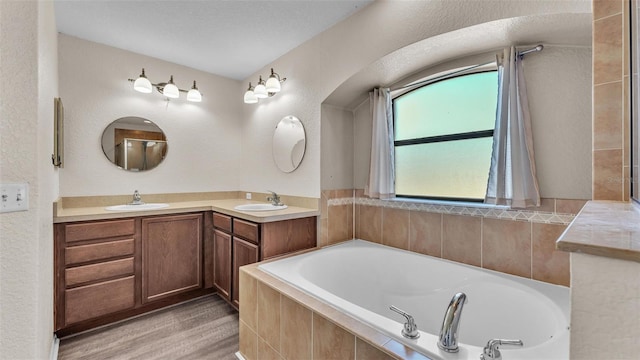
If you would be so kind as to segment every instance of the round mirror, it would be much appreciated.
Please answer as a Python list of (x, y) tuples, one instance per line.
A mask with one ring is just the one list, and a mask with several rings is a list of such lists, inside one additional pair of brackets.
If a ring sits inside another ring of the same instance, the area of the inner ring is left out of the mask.
[(278, 168), (285, 173), (289, 173), (295, 170), (300, 164), (304, 155), (306, 143), (304, 127), (298, 118), (294, 116), (285, 116), (278, 124), (274, 132), (273, 139), (273, 158)]
[(144, 171), (152, 169), (162, 162), (166, 155), (167, 151), (167, 144), (166, 137), (162, 130), (150, 120), (138, 117), (124, 117), (114, 121), (103, 131), (101, 143), (103, 151), (108, 160), (120, 168), (131, 171)]

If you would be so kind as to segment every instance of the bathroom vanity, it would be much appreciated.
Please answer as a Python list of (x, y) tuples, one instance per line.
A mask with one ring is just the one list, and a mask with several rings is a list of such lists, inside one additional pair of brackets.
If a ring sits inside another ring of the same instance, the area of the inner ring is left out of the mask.
[(247, 201), (228, 199), (182, 203), (170, 203), (169, 207), (159, 210), (139, 212), (105, 212), (103, 207), (59, 209), (54, 220), (55, 257), (54, 261), (55, 327), (58, 336), (68, 335), (217, 291), (226, 300), (238, 308), (238, 271), (240, 266), (300, 250), (316, 247), (316, 232), (317, 210), (293, 207), (279, 211), (245, 213), (233, 210), (233, 206)]

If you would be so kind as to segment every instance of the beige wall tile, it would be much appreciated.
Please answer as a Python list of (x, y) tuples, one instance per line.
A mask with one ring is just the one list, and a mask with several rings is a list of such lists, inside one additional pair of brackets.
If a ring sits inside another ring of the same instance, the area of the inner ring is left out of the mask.
[(328, 220), (326, 217), (325, 219), (321, 219), (320, 224), (321, 222), (320, 238), (319, 236), (318, 246), (320, 247), (328, 245)]
[(328, 202), (330, 190), (323, 190), (321, 193), (321, 197), (320, 201), (321, 205), (321, 219), (326, 219), (328, 216)]
[(593, 200), (607, 200), (622, 201), (623, 197), (623, 183), (624, 181), (622, 171), (622, 150), (597, 150), (593, 152)]
[(417, 211), (410, 211), (409, 243), (409, 247), (411, 251), (438, 257), (442, 257), (442, 214)]
[(408, 250), (409, 246), (409, 211), (403, 209), (383, 208), (382, 244), (406, 250)]
[(257, 286), (258, 292), (258, 307), (257, 318), (258, 322), (257, 327), (257, 334), (267, 342), (272, 347), (278, 352), (280, 349), (280, 293), (261, 282), (258, 282)]
[(355, 204), (354, 207), (355, 218), (354, 225), (354, 237), (359, 239), (363, 239), (360, 233), (360, 221), (361, 219), (360, 214), (360, 210), (362, 206), (362, 205)]
[(373, 206), (363, 205), (359, 205), (358, 238), (378, 243), (381, 243), (382, 231), (382, 208)]
[(579, 212), (586, 203), (587, 200), (567, 199), (556, 199), (556, 212), (566, 214), (578, 214)]
[(524, 277), (531, 278), (531, 223), (521, 221), (503, 220), (486, 218), (483, 219), (482, 240), (482, 267)]
[(263, 339), (259, 338), (258, 339), (258, 347), (257, 354), (258, 360), (281, 360), (281, 357), (278, 352), (266, 343)]
[(513, 209), (523, 209), (529, 211), (551, 212), (555, 212), (555, 199), (553, 198), (541, 198), (540, 201), (540, 206), (536, 207), (525, 207), (521, 208), (517, 207), (513, 207)]
[(246, 360), (257, 360), (257, 351), (258, 337), (243, 321), (239, 321), (239, 350), (240, 352)]
[(240, 320), (245, 322), (253, 331), (257, 331), (257, 281), (252, 277), (243, 271), (240, 271), (239, 284), (239, 300), (242, 305), (239, 316)]
[(451, 215), (447, 214), (443, 216), (443, 258), (468, 264), (476, 266), (481, 266), (481, 223), (482, 219), (478, 217)]
[(334, 198), (352, 198), (354, 195), (354, 189), (341, 189), (339, 190), (335, 190), (334, 194)]
[(355, 360), (388, 360), (395, 359), (389, 355), (369, 344), (359, 338), (356, 338), (356, 355)]
[(355, 196), (356, 198), (360, 198), (365, 197), (364, 193), (364, 189), (355, 189)]
[(400, 343), (395, 340), (391, 340), (385, 344), (384, 343), (384, 348), (397, 355), (398, 358), (406, 360), (429, 360), (431, 359), (417, 352), (401, 343)]
[(355, 336), (317, 314), (313, 312), (313, 359), (317, 360), (326, 359), (355, 359)]
[(594, 133), (593, 142), (593, 147), (595, 150), (608, 149), (621, 149), (623, 145), (622, 131), (623, 125), (623, 84), (621, 80), (615, 82), (594, 86), (593, 111), (594, 111), (593, 128)]
[(623, 75), (626, 76), (630, 75), (630, 55), (631, 47), (626, 45), (631, 43), (629, 37), (630, 33), (629, 4), (629, 0), (624, 0), (623, 9), (623, 26), (624, 26), (622, 34), (623, 34), (623, 40), (622, 44), (623, 50)]
[(351, 231), (352, 205), (341, 205), (337, 206), (329, 206), (328, 235), (327, 244), (333, 244), (342, 241), (351, 239), (352, 235)]
[(623, 65), (622, 36), (623, 16), (621, 14), (594, 21), (593, 26), (593, 67), (594, 71), (593, 78), (594, 84), (601, 84), (613, 81), (617, 81), (621, 80), (622, 69)]
[(592, 0), (593, 12), (593, 18), (596, 20), (608, 16), (619, 13), (623, 12), (623, 0)]
[(290, 360), (303, 359), (307, 359), (311, 358), (312, 321), (312, 312), (297, 302), (283, 295), (281, 299), (282, 302), (281, 307), (282, 311), (281, 316), (282, 335), (280, 351), (284, 359)]
[(569, 263), (570, 254), (556, 249), (555, 244), (558, 238), (567, 227), (563, 225), (532, 223), (532, 239), (533, 251), (532, 258), (533, 262), (532, 267), (532, 277), (533, 279), (566, 286), (570, 286), (570, 261)]

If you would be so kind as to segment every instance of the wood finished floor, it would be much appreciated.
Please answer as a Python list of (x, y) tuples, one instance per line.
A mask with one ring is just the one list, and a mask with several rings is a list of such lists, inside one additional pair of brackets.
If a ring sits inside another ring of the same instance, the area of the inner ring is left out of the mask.
[(211, 295), (120, 323), (76, 336), (61, 339), (58, 360), (87, 359), (138, 359), (142, 360), (167, 359), (195, 359), (236, 360), (235, 354), (238, 350), (238, 329), (239, 323), (237, 311), (217, 295)]

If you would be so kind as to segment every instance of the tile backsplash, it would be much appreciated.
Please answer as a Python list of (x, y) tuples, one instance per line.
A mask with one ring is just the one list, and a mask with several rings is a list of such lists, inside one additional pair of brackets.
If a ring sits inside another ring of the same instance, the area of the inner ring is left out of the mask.
[(509, 209), (481, 206), (462, 206), (398, 200), (386, 201), (364, 197), (362, 189), (323, 190), (321, 201), (321, 234), (318, 245), (323, 246), (351, 239), (358, 238), (411, 251), (546, 282), (569, 286), (569, 254), (555, 249), (555, 242), (587, 200), (542, 198), (540, 207), (528, 209)]

